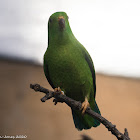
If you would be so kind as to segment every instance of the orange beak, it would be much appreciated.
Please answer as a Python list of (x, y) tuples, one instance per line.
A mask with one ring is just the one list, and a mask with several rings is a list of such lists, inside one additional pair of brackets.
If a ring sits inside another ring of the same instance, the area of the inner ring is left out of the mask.
[(65, 27), (65, 20), (63, 16), (59, 16), (61, 17), (58, 17), (58, 21), (60, 29), (63, 30)]

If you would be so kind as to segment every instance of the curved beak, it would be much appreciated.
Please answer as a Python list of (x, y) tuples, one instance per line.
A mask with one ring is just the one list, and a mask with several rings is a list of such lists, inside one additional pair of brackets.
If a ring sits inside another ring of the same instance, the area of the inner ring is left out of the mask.
[(59, 26), (62, 31), (65, 27), (65, 20), (63, 16), (59, 16), (61, 17), (58, 17)]

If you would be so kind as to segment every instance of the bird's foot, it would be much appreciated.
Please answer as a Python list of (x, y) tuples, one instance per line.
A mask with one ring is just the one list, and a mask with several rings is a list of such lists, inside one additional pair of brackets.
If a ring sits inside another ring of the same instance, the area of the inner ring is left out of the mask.
[[(60, 94), (65, 95), (64, 93), (60, 88), (59, 86), (58, 88), (56, 88), (54, 89), (54, 93), (55, 95), (59, 94), (60, 96)], [(58, 102), (63, 102), (55, 98), (53, 101), (55, 106)]]
[(82, 111), (83, 116), (85, 112), (87, 108), (87, 107), (91, 106), (90, 105), (87, 98), (85, 98), (85, 100), (82, 104), (81, 111), (82, 109)]
[(59, 86), (58, 88), (55, 88), (54, 91), (57, 95), (57, 92), (63, 95), (64, 95), (64, 91), (61, 90)]

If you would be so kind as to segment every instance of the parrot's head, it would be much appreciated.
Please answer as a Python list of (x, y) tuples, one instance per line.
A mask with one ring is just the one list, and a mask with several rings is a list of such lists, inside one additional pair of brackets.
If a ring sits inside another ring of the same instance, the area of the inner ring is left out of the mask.
[(68, 17), (66, 13), (64, 12), (57, 12), (55, 13), (50, 16), (48, 24), (49, 30), (54, 30), (52, 29), (57, 30), (64, 31), (65, 30), (68, 23)]
[(68, 34), (69, 36), (72, 32), (69, 25), (68, 18), (67, 14), (64, 12), (57, 12), (53, 14), (52, 14), (49, 19), (48, 24), (48, 34), (49, 40), (54, 39), (52, 40), (57, 39), (58, 39), (59, 42), (61, 38), (62, 40), (62, 36), (65, 37), (67, 37)]

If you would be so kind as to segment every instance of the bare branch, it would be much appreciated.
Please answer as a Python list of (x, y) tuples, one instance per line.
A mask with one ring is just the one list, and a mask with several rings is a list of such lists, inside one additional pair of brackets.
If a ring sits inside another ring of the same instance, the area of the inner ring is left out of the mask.
[[(47, 89), (43, 87), (42, 87), (38, 84), (33, 84), (35, 85), (30, 84), (30, 88), (34, 89), (37, 93), (38, 90), (38, 92), (42, 92), (46, 94), (42, 99), (41, 97), (41, 101), (44, 102), (49, 99), (53, 97), (54, 98), (53, 102), (54, 102), (56, 106), (57, 102), (61, 102), (61, 103), (65, 102), (68, 106), (75, 110), (81, 111), (81, 107), (82, 105), (80, 101), (76, 101), (70, 98), (65, 95), (60, 94), (60, 92), (54, 92)], [(123, 134), (117, 129), (115, 125), (114, 125), (106, 119), (97, 113), (93, 111), (90, 107), (88, 107), (85, 112), (87, 114), (91, 116), (101, 122), (108, 130), (109, 132), (110, 130), (112, 134), (116, 136), (118, 140), (130, 140), (127, 129), (125, 127), (124, 134)]]

